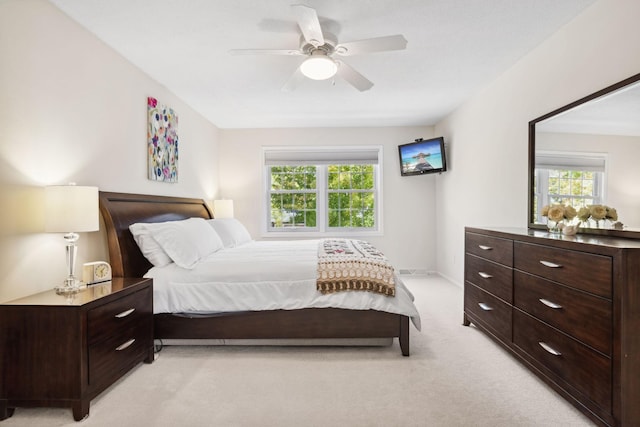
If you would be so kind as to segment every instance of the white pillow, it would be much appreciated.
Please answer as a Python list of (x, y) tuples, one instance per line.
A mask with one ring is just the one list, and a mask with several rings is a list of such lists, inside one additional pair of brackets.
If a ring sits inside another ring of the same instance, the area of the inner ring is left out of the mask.
[(207, 221), (210, 225), (220, 237), (225, 248), (231, 248), (236, 247), (248, 242), (252, 241), (250, 234), (241, 222), (234, 218), (222, 218), (220, 219), (211, 219)]
[[(164, 222), (160, 223), (148, 223), (142, 224), (152, 239), (163, 251), (171, 260), (181, 267), (189, 269), (193, 268), (199, 260), (223, 248), (223, 244), (220, 238), (211, 227), (207, 225), (206, 221), (202, 218), (190, 218), (185, 220)], [(138, 224), (134, 224), (131, 226), (138, 226)]]
[(149, 227), (154, 225), (153, 224), (141, 223), (137, 223), (129, 226), (129, 228), (136, 242), (144, 256), (155, 266), (160, 267), (170, 264), (172, 261), (170, 257), (152, 236)]
[(164, 223), (162, 227), (152, 227), (151, 232), (153, 237), (175, 263), (182, 268), (191, 269), (203, 258), (223, 248), (223, 244), (220, 238), (216, 233), (206, 222), (203, 218), (191, 218), (186, 220)]

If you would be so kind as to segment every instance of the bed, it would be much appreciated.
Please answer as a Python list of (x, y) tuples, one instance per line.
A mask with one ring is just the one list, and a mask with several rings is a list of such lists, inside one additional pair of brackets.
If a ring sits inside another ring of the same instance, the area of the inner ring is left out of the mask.
[[(162, 340), (180, 339), (185, 340), (238, 339), (366, 339), (379, 338), (392, 339), (397, 337), (403, 356), (409, 356), (409, 336), (410, 316), (418, 329), (419, 315), (412, 316), (374, 309), (352, 309), (321, 306), (307, 308), (226, 311), (203, 314), (190, 312), (158, 312), (154, 314), (155, 338)], [(105, 225), (111, 266), (114, 277), (142, 277), (149, 274), (155, 268), (142, 253), (129, 228), (133, 224), (178, 221), (194, 218), (212, 219), (213, 215), (202, 199), (106, 192), (100, 192), (100, 209)], [(350, 290), (341, 294), (356, 294)], [(357, 292), (361, 294), (372, 294), (369, 292)], [(154, 300), (156, 282), (154, 278)]]

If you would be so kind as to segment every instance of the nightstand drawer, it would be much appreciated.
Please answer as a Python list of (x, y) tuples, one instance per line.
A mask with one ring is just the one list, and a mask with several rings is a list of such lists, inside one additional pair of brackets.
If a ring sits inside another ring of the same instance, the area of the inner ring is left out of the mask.
[(148, 322), (152, 317), (153, 305), (151, 287), (147, 288), (126, 296), (110, 303), (100, 306), (88, 312), (88, 336), (89, 344), (95, 343), (115, 334), (117, 335), (121, 330), (142, 321)]
[(612, 291), (612, 261), (610, 257), (575, 251), (519, 242), (514, 243), (514, 267), (519, 270), (527, 272), (601, 296), (611, 299)]
[(548, 281), (539, 277), (516, 271), (514, 275), (514, 305), (524, 311), (572, 336), (606, 355), (611, 355), (612, 332), (612, 305), (610, 300), (605, 299)]
[(513, 269), (506, 267), (502, 265), (468, 253), (465, 259), (465, 279), (486, 291), (504, 300), (509, 303), (512, 303), (513, 295), (512, 287), (513, 279)]
[(118, 372), (125, 372), (142, 361), (152, 345), (151, 331), (148, 326), (147, 321), (136, 326), (126, 329), (118, 331), (113, 331), (115, 335), (106, 340), (90, 346), (88, 354), (89, 360), (89, 384), (93, 386), (105, 383), (110, 383)]
[(501, 339), (508, 342), (511, 340), (512, 307), (501, 300), (477, 287), (467, 281), (464, 291), (464, 307), (466, 312), (479, 320), (477, 321), (483, 322), (481, 326), (488, 327), (497, 336)]
[(611, 407), (612, 367), (610, 359), (602, 355), (517, 309), (514, 309), (513, 318), (513, 343), (520, 348), (546, 368), (584, 395), (603, 409), (610, 413)]
[(493, 237), (467, 232), (465, 235), (465, 248), (466, 252), (511, 267), (513, 264), (513, 241), (505, 239)]

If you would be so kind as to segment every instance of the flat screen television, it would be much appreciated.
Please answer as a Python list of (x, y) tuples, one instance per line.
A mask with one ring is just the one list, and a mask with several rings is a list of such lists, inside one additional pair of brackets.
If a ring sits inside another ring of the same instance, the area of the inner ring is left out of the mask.
[(438, 138), (424, 139), (420, 138), (411, 143), (399, 145), (399, 154), (401, 174), (403, 176), (420, 175), (434, 173), (438, 173), (446, 171), (446, 157), (443, 137), (436, 137)]

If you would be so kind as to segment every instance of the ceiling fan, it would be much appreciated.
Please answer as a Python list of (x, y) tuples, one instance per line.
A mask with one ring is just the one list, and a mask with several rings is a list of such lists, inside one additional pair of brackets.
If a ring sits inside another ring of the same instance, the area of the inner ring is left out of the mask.
[(236, 55), (271, 55), (304, 56), (304, 60), (285, 84), (282, 89), (286, 91), (294, 90), (302, 81), (305, 77), (316, 80), (325, 80), (337, 75), (360, 91), (365, 91), (373, 87), (373, 83), (342, 60), (335, 58), (335, 56), (349, 56), (383, 51), (402, 50), (406, 48), (407, 40), (401, 35), (386, 36), (353, 41), (345, 43), (338, 43), (336, 36), (328, 32), (323, 32), (315, 9), (301, 4), (296, 4), (291, 6), (301, 32), (301, 40), (299, 49), (234, 49), (229, 52)]

